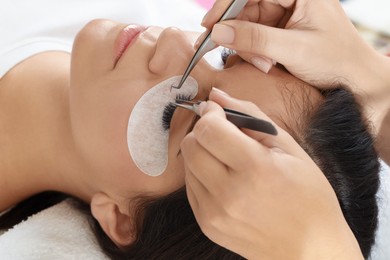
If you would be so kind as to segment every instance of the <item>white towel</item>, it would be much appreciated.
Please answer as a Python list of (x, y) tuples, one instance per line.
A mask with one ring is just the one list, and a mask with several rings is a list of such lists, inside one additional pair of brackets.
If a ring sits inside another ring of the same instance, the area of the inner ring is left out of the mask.
[(108, 259), (101, 250), (89, 225), (86, 216), (73, 206), (71, 200), (67, 200), (40, 212), (32, 216), (25, 221), (17, 225), (0, 236), (0, 259), (5, 260), (51, 260), (55, 259), (72, 260), (80, 259), (87, 260), (104, 260)]
[(377, 195), (378, 199), (379, 213), (379, 224), (376, 236), (376, 244), (374, 245), (371, 257), (372, 260), (389, 260), (390, 258), (390, 222), (390, 169), (388, 165), (381, 161), (382, 166), (381, 175), (381, 181), (380, 188)]

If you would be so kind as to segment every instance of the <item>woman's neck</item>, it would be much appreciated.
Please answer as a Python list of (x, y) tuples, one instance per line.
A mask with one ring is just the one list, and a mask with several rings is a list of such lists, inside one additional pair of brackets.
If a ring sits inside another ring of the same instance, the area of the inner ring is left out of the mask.
[(73, 174), (79, 170), (72, 139), (68, 105), (68, 98), (70, 58), (69, 54), (57, 52), (48, 52), (31, 57), (16, 66), (0, 80), (0, 198), (0, 211), (5, 209), (36, 193), (48, 190), (56, 190), (72, 194), (87, 199), (85, 194), (79, 194), (78, 190), (83, 190), (78, 187), (82, 181), (82, 176), (77, 180)]

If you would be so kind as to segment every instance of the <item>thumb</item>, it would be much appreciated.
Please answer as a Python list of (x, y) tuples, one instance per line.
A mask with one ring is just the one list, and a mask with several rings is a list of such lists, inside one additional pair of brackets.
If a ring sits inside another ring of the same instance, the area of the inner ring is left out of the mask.
[[(273, 120), (264, 113), (258, 106), (251, 102), (238, 99), (232, 97), (226, 93), (219, 89), (213, 88), (209, 96), (209, 100), (213, 101), (221, 106), (239, 111), (260, 119), (265, 120), (273, 124), (277, 129), (278, 133), (276, 136), (267, 134), (257, 131), (246, 129), (240, 129), (243, 133), (261, 143), (266, 147), (271, 148), (276, 148), (290, 154), (301, 154), (302, 150), (300, 146), (296, 143), (292, 136), (273, 122)], [(202, 115), (206, 111), (202, 111)]]
[(235, 50), (239, 53), (245, 53), (245, 57), (267, 57), (284, 65), (287, 65), (296, 58), (298, 52), (293, 52), (290, 50), (296, 46), (300, 46), (301, 36), (299, 32), (286, 29), (282, 29), (245, 21), (233, 20), (229, 20), (214, 25), (211, 38), (216, 44)]

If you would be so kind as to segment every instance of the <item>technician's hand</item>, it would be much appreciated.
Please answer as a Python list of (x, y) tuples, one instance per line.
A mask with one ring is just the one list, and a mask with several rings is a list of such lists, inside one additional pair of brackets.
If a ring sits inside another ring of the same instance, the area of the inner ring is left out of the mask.
[(379, 129), (381, 123), (390, 106), (390, 59), (378, 53), (362, 39), (344, 12), (338, 0), (250, 0), (240, 15), (237, 20), (224, 21), (219, 24), (215, 24), (228, 5), (232, 0), (216, 0), (215, 4), (206, 16), (202, 24), (210, 30), (213, 26), (212, 39), (218, 44), (236, 50), (240, 56), (263, 71), (268, 72), (272, 65), (273, 60), (283, 65), (290, 73), (314, 86), (321, 88), (332, 88), (341, 83), (351, 88), (352, 91), (359, 95), (367, 111), (367, 115), (371, 116), (375, 126)]
[(209, 29), (213, 28), (212, 39), (218, 44), (236, 50), (244, 59), (267, 72), (271, 67), (273, 60), (282, 64), (294, 75), (316, 86), (330, 87), (333, 82), (347, 80), (354, 83), (361, 81), (358, 74), (367, 70), (371, 71), (378, 68), (377, 54), (363, 41), (344, 12), (338, 0), (250, 0), (240, 15), (237, 20), (224, 21), (218, 24), (214, 25), (232, 0), (216, 0), (213, 7), (205, 17), (202, 25)]
[(258, 132), (247, 130), (242, 131), (228, 121), (220, 105), (238, 110), (268, 121), (273, 122), (252, 103), (235, 99), (214, 89), (210, 95), (210, 101), (201, 109), (202, 116), (191, 133), (186, 136), (182, 143), (181, 148), (185, 163), (187, 192), (190, 203), (202, 231), (214, 242), (249, 259), (322, 259), (356, 259), (362, 259), (358, 244), (344, 219), (335, 194), (329, 183), (319, 168), (287, 132), (279, 128), (277, 137)]

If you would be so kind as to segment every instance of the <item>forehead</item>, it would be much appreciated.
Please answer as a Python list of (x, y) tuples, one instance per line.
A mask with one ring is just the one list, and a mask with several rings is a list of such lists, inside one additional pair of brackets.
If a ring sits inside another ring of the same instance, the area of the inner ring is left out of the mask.
[(231, 67), (218, 72), (216, 80), (215, 86), (227, 92), (233, 97), (253, 102), (277, 124), (281, 127), (288, 131), (292, 130), (296, 131), (300, 123), (308, 117), (308, 113), (323, 100), (321, 93), (315, 88), (301, 81), (283, 69), (274, 66), (267, 75), (252, 66), (252, 65), (240, 59)]

